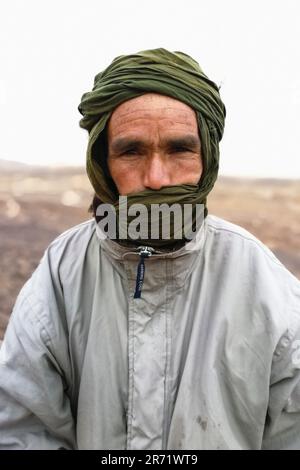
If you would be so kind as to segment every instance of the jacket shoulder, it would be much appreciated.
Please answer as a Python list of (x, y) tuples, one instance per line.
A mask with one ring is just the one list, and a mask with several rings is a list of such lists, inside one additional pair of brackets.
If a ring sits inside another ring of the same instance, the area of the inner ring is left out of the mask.
[(276, 265), (286, 269), (283, 265), (269, 248), (251, 233), (242, 227), (213, 215), (209, 215), (207, 218), (207, 231), (213, 236), (219, 236), (220, 241), (237, 246), (241, 245), (249, 250), (258, 256), (267, 257), (270, 261)]
[(89, 241), (95, 231), (95, 223), (94, 219), (90, 219), (67, 230), (61, 234), (56, 238), (52, 241), (46, 250), (46, 252), (55, 253), (56, 255), (63, 254), (65, 250), (69, 247), (73, 250), (75, 250), (74, 255), (76, 255), (76, 248), (80, 248), (81, 253), (84, 246), (89, 243)]
[[(44, 313), (56, 309), (63, 311), (64, 300), (63, 291), (63, 279), (62, 272), (67, 271), (68, 273), (76, 271), (77, 267), (81, 265), (84, 258), (95, 229), (94, 220), (90, 220), (71, 228), (63, 233), (53, 240), (45, 251), (36, 269), (20, 291), (15, 305), (14, 312), (17, 309), (28, 315), (41, 318), (47, 314)], [(29, 308), (25, 309), (25, 301)]]

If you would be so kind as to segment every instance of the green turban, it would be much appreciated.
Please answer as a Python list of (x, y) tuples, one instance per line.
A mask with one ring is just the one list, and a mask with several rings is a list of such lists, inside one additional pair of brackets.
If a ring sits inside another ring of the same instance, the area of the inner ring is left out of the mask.
[(116, 203), (119, 196), (106, 171), (106, 135), (105, 128), (110, 116), (116, 107), (126, 101), (144, 94), (153, 92), (168, 96), (183, 102), (195, 110), (197, 116), (201, 145), (201, 150), (203, 162), (203, 173), (195, 193), (194, 201), (206, 204), (206, 197), (213, 187), (217, 176), (219, 164), (219, 143), (223, 134), (226, 111), (220, 97), (218, 86), (205, 75), (196, 61), (189, 56), (181, 52), (170, 52), (164, 49), (158, 49), (142, 51), (132, 55), (125, 55), (117, 57), (105, 70), (96, 75), (93, 90), (84, 94), (78, 109), (83, 116), (79, 125), (89, 131), (89, 141), (87, 151), (87, 173), (98, 198), (105, 203)]
[[(151, 205), (166, 203), (170, 206), (175, 203), (182, 205), (191, 204), (193, 208), (192, 220), (194, 228), (197, 219), (196, 210), (200, 203), (204, 205), (204, 218), (207, 214), (206, 199), (214, 184), (217, 177), (219, 165), (219, 143), (223, 134), (226, 111), (220, 97), (217, 85), (209, 79), (203, 72), (196, 61), (182, 52), (170, 52), (161, 48), (117, 57), (107, 68), (95, 77), (93, 90), (84, 94), (78, 109), (83, 116), (79, 125), (89, 131), (89, 139), (87, 151), (87, 173), (94, 189), (96, 194), (93, 204), (94, 211), (102, 203), (112, 204), (116, 209), (117, 214), (120, 213), (119, 195), (116, 187), (108, 172), (107, 165), (107, 144), (106, 126), (112, 113), (121, 103), (147, 93), (156, 93), (176, 99), (188, 105), (196, 112), (201, 143), (201, 151), (203, 167), (203, 172), (200, 180), (197, 185), (188, 184), (164, 187), (157, 191), (149, 189), (133, 194), (127, 195), (128, 207), (136, 203), (141, 203), (150, 211)], [(161, 239), (157, 240), (141, 239), (132, 243), (140, 245), (149, 245), (175, 249), (181, 236), (172, 222), (171, 227), (172, 236), (170, 240)], [(186, 238), (182, 238), (180, 242), (185, 244)], [(117, 239), (121, 242), (122, 237), (118, 235)], [(120, 226), (117, 234), (121, 233)]]

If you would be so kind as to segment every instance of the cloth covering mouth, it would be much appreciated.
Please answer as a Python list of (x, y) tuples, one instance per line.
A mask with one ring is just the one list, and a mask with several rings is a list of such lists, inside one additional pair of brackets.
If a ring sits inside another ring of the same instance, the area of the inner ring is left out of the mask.
[[(107, 170), (107, 145), (106, 126), (113, 111), (122, 103), (147, 93), (156, 93), (174, 98), (190, 106), (196, 113), (201, 144), (201, 152), (203, 168), (203, 172), (198, 185), (193, 185), (193, 203), (204, 204), (206, 216), (207, 212), (206, 204), (208, 195), (212, 189), (217, 178), (219, 166), (219, 142), (223, 135), (226, 114), (226, 110), (220, 96), (218, 86), (206, 76), (196, 61), (183, 52), (171, 52), (163, 48), (159, 48), (116, 57), (106, 69), (96, 75), (92, 91), (85, 93), (78, 108), (83, 117), (80, 121), (80, 126), (89, 132), (86, 165), (88, 176), (95, 191), (97, 204), (104, 203), (116, 204), (119, 196), (117, 189)], [(138, 194), (140, 201), (147, 203), (149, 189)], [(166, 195), (160, 191), (156, 191), (160, 203), (166, 203)], [(179, 199), (188, 185), (177, 185)], [(188, 188), (188, 197), (191, 197), (190, 188)]]

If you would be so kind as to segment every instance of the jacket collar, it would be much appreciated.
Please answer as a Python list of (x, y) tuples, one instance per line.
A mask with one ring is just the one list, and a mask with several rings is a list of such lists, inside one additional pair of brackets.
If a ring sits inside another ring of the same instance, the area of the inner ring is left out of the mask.
[[(158, 249), (154, 249), (153, 254), (153, 258), (158, 259), (175, 259), (195, 253), (200, 251), (204, 244), (206, 235), (207, 227), (207, 222), (205, 218), (201, 227), (193, 240), (185, 244), (182, 248), (172, 251), (163, 251)], [(123, 260), (128, 259), (136, 259), (139, 254), (139, 248), (133, 247), (132, 248), (124, 246), (106, 237), (100, 229), (97, 223), (95, 221), (96, 227), (96, 232), (97, 236), (101, 242), (101, 246), (109, 255), (115, 259)]]
[[(183, 287), (190, 275), (193, 271), (195, 266), (199, 264), (198, 261), (205, 243), (207, 228), (207, 222), (205, 218), (203, 224), (193, 240), (179, 249), (174, 251), (164, 252), (157, 250), (147, 259), (145, 279), (143, 285), (143, 296), (147, 296), (150, 288), (150, 300), (154, 291), (159, 291), (167, 282), (170, 292), (175, 295), (181, 287)], [(132, 248), (123, 246), (114, 241), (104, 237), (96, 223), (96, 232), (100, 242), (101, 247), (110, 259), (115, 268), (123, 278), (127, 279), (129, 290), (134, 292), (136, 283), (138, 266), (140, 259), (138, 248)]]

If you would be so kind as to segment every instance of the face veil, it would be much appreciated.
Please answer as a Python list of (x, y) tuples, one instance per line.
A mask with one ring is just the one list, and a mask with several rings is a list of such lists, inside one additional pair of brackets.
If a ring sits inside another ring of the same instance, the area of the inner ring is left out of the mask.
[(157, 49), (142, 51), (132, 55), (125, 55), (115, 58), (109, 66), (95, 77), (93, 89), (83, 95), (78, 109), (83, 116), (80, 122), (80, 126), (89, 132), (86, 167), (88, 176), (95, 191), (99, 203), (109, 203), (118, 206), (118, 193), (114, 184), (108, 173), (106, 161), (107, 155), (106, 126), (112, 113), (117, 106), (126, 101), (147, 93), (156, 93), (174, 98), (190, 106), (196, 113), (201, 144), (203, 172), (198, 185), (184, 185), (157, 191), (155, 196), (148, 190), (128, 197), (129, 204), (134, 203), (137, 197), (140, 203), (148, 203), (150, 199), (158, 197), (160, 202), (170, 203), (169, 198), (174, 202), (184, 203), (186, 198), (193, 204), (204, 204), (207, 215), (206, 200), (207, 196), (213, 187), (217, 177), (219, 165), (219, 142), (223, 136), (226, 112), (225, 107), (220, 97), (218, 86), (205, 75), (197, 62), (189, 56), (181, 52), (171, 52), (161, 48)]

